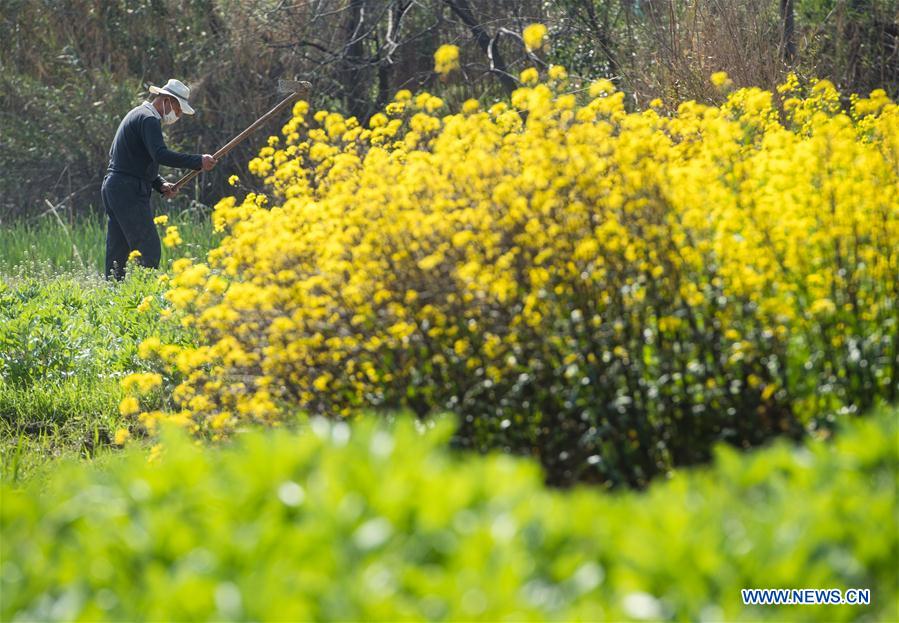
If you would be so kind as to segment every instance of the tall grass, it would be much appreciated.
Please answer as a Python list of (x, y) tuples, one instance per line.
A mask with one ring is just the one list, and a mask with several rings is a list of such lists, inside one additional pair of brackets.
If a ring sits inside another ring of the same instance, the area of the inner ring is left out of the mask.
[[(47, 214), (36, 218), (17, 220), (0, 225), (0, 274), (7, 278), (26, 276), (53, 275), (65, 272), (102, 274), (104, 264), (107, 217), (95, 214), (79, 217), (70, 223)], [(170, 224), (178, 225), (184, 243), (175, 249), (163, 248), (162, 265), (164, 266), (174, 258), (186, 255), (201, 257), (211, 248), (217, 244), (218, 236), (213, 231), (210, 219), (199, 210), (185, 210), (170, 214)]]

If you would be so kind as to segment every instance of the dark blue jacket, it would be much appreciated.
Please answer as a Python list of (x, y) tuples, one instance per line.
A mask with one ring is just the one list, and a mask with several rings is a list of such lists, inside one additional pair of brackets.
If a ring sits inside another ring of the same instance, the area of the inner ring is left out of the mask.
[(161, 127), (161, 122), (150, 108), (151, 104), (145, 103), (129, 111), (119, 125), (110, 149), (108, 171), (123, 174), (142, 179), (159, 192), (164, 180), (158, 173), (159, 165), (198, 170), (202, 168), (202, 156), (198, 154), (183, 154), (168, 149), (164, 142)]

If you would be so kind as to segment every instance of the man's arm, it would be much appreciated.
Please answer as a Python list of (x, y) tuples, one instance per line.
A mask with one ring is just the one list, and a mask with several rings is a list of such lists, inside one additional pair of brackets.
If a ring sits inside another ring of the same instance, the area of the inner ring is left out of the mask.
[(148, 117), (142, 121), (142, 137), (150, 156), (160, 164), (173, 167), (199, 170), (203, 168), (201, 154), (185, 154), (173, 151), (167, 148), (163, 139), (160, 120)]

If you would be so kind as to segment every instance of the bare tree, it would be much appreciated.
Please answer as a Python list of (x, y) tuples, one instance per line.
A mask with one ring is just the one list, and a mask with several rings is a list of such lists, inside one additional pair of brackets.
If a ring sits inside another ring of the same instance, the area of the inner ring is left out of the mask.
[(476, 19), (471, 7), (467, 0), (443, 0), (470, 30), (478, 45), (489, 60), (491, 72), (496, 75), (505, 91), (510, 94), (518, 85), (514, 77), (508, 72), (507, 67), (497, 44), (500, 33), (490, 36), (483, 25)]
[(780, 0), (780, 10), (782, 25), (782, 39), (783, 53), (784, 61), (791, 66), (795, 60), (796, 54), (795, 31), (795, 23), (794, 4), (793, 0)]

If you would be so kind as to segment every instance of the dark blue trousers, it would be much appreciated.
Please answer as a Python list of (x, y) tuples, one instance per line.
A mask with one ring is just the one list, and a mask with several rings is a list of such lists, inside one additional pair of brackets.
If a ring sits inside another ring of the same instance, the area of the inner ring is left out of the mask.
[(158, 268), (161, 256), (161, 243), (153, 218), (153, 212), (150, 201), (152, 189), (149, 183), (139, 178), (117, 173), (107, 173), (101, 188), (101, 194), (108, 221), (106, 244), (105, 277), (108, 279), (112, 274), (118, 281), (124, 277), (126, 261), (132, 250), (139, 250), (141, 255), (136, 261), (141, 265), (153, 268)]

